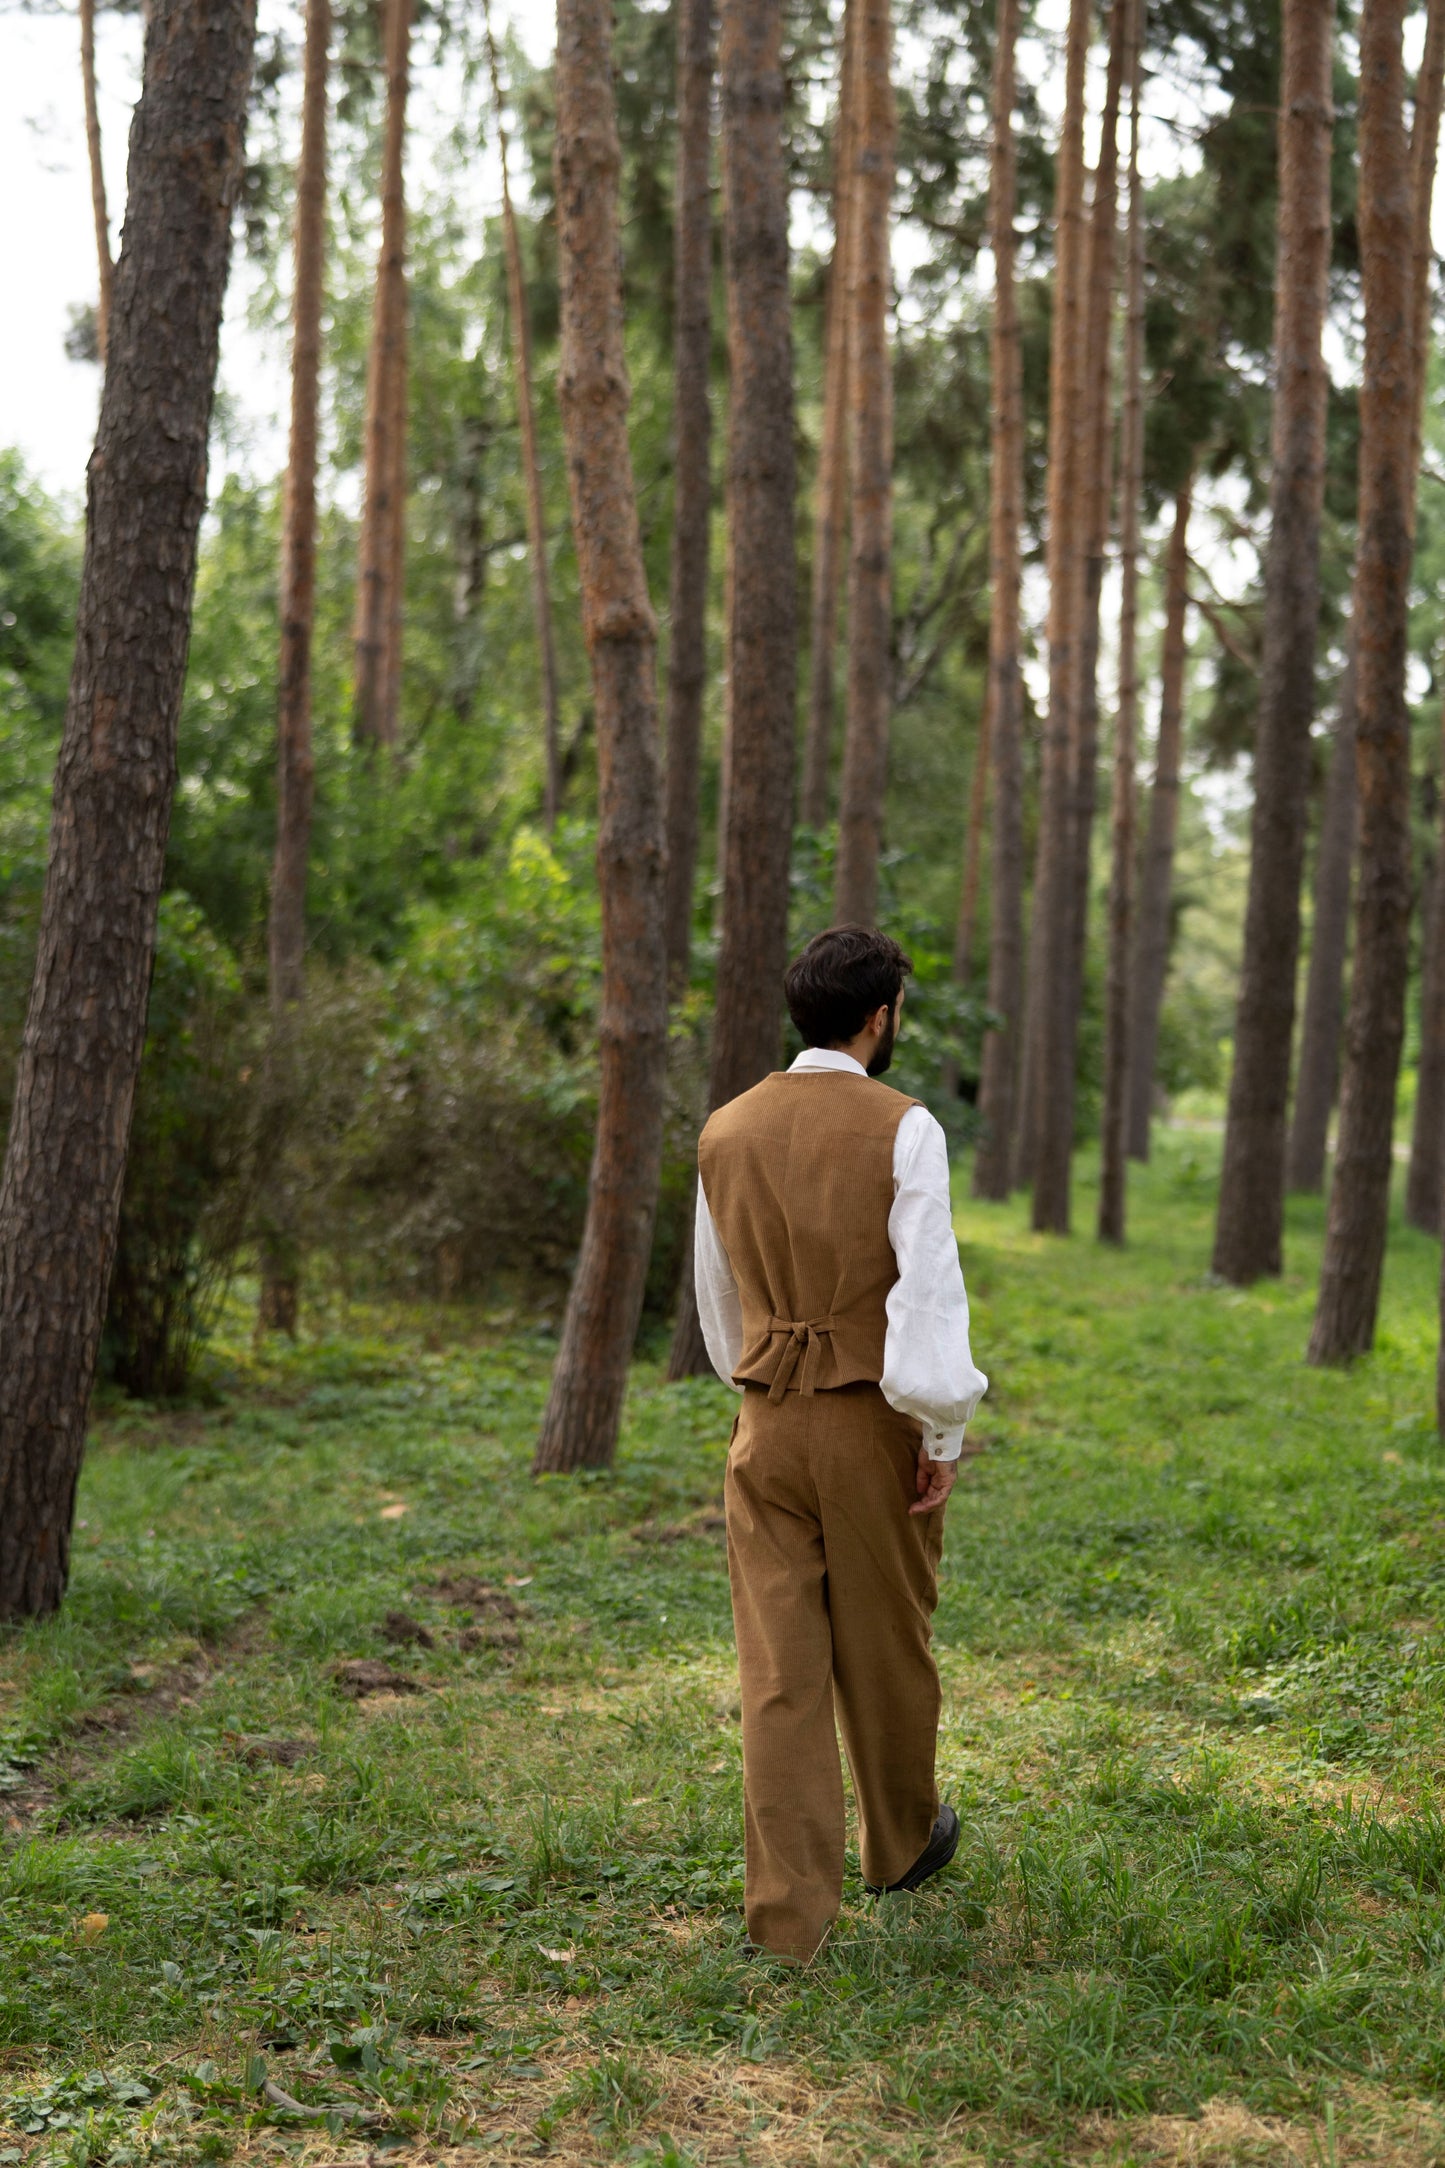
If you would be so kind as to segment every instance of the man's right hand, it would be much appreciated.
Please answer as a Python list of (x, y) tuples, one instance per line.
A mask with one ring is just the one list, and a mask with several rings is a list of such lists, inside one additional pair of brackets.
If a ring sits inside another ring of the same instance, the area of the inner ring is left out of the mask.
[(937, 1460), (930, 1457), (925, 1447), (920, 1445), (916, 1478), (918, 1497), (909, 1509), (910, 1515), (926, 1514), (943, 1507), (955, 1484), (959, 1466), (959, 1460)]

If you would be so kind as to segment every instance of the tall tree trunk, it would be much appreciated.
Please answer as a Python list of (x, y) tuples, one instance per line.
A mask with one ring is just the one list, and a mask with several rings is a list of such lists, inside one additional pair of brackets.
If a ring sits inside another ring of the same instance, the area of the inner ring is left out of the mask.
[[(1064, 1088), (1058, 1074), (1067, 1051), (1060, 1018), (1050, 1014), (1066, 990), (1072, 957), (1069, 923), (1073, 873), (1072, 806), (1083, 537), (1080, 506), (1086, 487), (1086, 247), (1083, 140), (1086, 78), (1091, 12), (1088, 0), (1070, 0), (1066, 55), (1065, 105), (1055, 180), (1055, 263), (1050, 386), (1047, 565), (1048, 583), (1049, 692), (1041, 752), (1040, 808), (1027, 974), (1027, 1027), (1017, 1173), (1021, 1180), (1035, 1180), (1049, 1092)], [(1060, 1221), (1056, 1179), (1046, 1188), (1045, 1201), (1057, 1226), (1067, 1226), (1067, 1172)]]
[(296, 1014), (304, 995), (305, 904), (314, 789), (312, 734), (311, 657), (314, 620), (319, 389), (326, 233), (327, 107), (331, 0), (307, 0), (301, 143), (296, 185), (291, 413), (280, 566), (280, 657), (277, 744), (277, 817), (268, 931), (270, 1027), (265, 1083), (260, 1326), (295, 1334), (300, 1264), (294, 1203), (287, 1178), (286, 1141), (295, 1094), (294, 1045)]
[(356, 608), (353, 733), (358, 743), (394, 745), (398, 731), (396, 628), (401, 605), (399, 552), (404, 508), (395, 501), (405, 479), (405, 446), (407, 309), (404, 159), (412, 0), (385, 0), (385, 52), (387, 85), (381, 192), (382, 224), (367, 375), (364, 478)]
[(1148, 1162), (1159, 1023), (1169, 954), (1174, 857), (1179, 813), (1188, 602), (1188, 529), (1192, 503), (1193, 467), (1176, 494), (1175, 515), (1165, 566), (1165, 620), (1161, 659), (1160, 715), (1148, 825), (1140, 874), (1130, 1005), (1128, 1146), (1130, 1157)]
[(829, 813), (829, 785), (835, 714), (835, 659), (841, 556), (847, 529), (848, 491), (849, 333), (849, 271), (854, 228), (853, 212), (856, 157), (857, 9), (845, 7), (837, 121), (835, 127), (833, 250), (828, 279), (822, 428), (815, 500), (810, 627), (810, 679), (800, 811), (803, 824), (816, 830), (825, 827)]
[(1306, 835), (1318, 609), (1318, 554), (1324, 477), (1327, 376), (1321, 347), (1331, 246), (1332, 14), (1316, 0), (1283, 0), (1283, 48), (1279, 119), (1274, 411), (1261, 687), (1256, 742), (1249, 884), (1213, 1264), (1217, 1275), (1238, 1285), (1281, 1272), (1286, 1128), (1300, 922), (1300, 886)]
[[(789, 876), (794, 795), (797, 601), (794, 421), (780, 10), (775, 0), (722, 0), (720, 60), (730, 368), (728, 504), (731, 528), (732, 606), (728, 634), (731, 699), (727, 812), (722, 868), (722, 920), (709, 1081), (709, 1108), (721, 1106), (760, 1080), (778, 1062), (781, 1047), (782, 981), (787, 959)], [(668, 1375), (688, 1375), (700, 1367), (695, 1305), (689, 1281), (679, 1313)]]
[(0, 1196), (0, 1618), (51, 1613), (61, 1601), (68, 1575), (73, 1504), (116, 1236), (135, 1084), (141, 1057), (173, 784), (222, 305), (239, 180), (255, 27), (252, 0), (157, 0), (146, 38), (144, 86), (131, 131), (127, 207), (96, 445), (88, 471), (87, 531), (69, 698), (54, 787), (49, 867)]
[(709, 373), (711, 350), (712, 235), (711, 173), (714, 36), (713, 0), (677, 0), (677, 169), (674, 216), (674, 484), (667, 709), (666, 827), (667, 847), (666, 935), (669, 982), (675, 992), (684, 991), (689, 977), (695, 868), (698, 848), (700, 747), (706, 664), (706, 616), (711, 498)]
[(1138, 153), (1144, 0), (1127, 0), (1130, 98), (1126, 304), (1119, 518), (1121, 577), (1118, 702), (1112, 796), (1112, 840), (1101, 1179), (1098, 1228), (1100, 1239), (1122, 1243), (1126, 1225), (1126, 1167), (1135, 851), (1135, 771), (1138, 707), (1137, 641), (1139, 536), (1143, 470), (1144, 239)]
[(991, 683), (987, 689), (976, 742), (965, 834), (965, 846), (952, 962), (954, 981), (964, 987), (972, 977), (982, 856), (982, 842), (987, 810), (993, 724), (994, 695)]
[(1015, 1088), (1021, 1014), (1023, 957), (1022, 696), (1020, 657), (1021, 526), (1023, 509), (1023, 412), (1021, 336), (1016, 286), (1016, 151), (1013, 132), (1019, 0), (999, 0), (991, 100), (990, 237), (995, 269), (994, 311), (991, 329), (991, 496), (990, 503), (989, 748), (993, 779), (993, 817), (991, 842), (988, 1007), (1001, 1021), (984, 1039), (979, 1097), (982, 1132), (975, 1154), (973, 1188), (978, 1197), (1004, 1199), (1009, 1191)]
[(95, 0), (79, 0), (83, 96), (91, 196), (97, 248), (99, 284), (96, 317), (97, 350), (102, 367), (106, 363), (115, 266), (111, 252), (97, 97), (94, 39)]
[(891, 606), (893, 397), (888, 331), (891, 202), (895, 168), (896, 110), (892, 78), (891, 0), (849, 0), (857, 11), (855, 171), (850, 185), (853, 227), (850, 247), (848, 388), (851, 408), (851, 470), (847, 713), (833, 912), (838, 922), (870, 924), (875, 916), (887, 770), (892, 678), (892, 613)]
[(1360, 825), (1355, 947), (1338, 1136), (1319, 1293), (1307, 1358), (1315, 1365), (1346, 1362), (1373, 1342), (1388, 1217), (1395, 1093), (1404, 1026), (1411, 888), (1409, 728), (1405, 694), (1412, 515), (1411, 470), (1415, 351), (1411, 266), (1413, 217), (1409, 149), (1403, 113), (1402, 0), (1366, 0), (1360, 23), (1359, 110), (1359, 213), (1366, 352), (1360, 395), (1359, 544), (1355, 584)]
[(1341, 687), (1316, 852), (1311, 940), (1286, 1167), (1287, 1186), (1290, 1191), (1317, 1194), (1323, 1189), (1329, 1124), (1338, 1085), (1345, 963), (1348, 949), (1352, 875), (1357, 818), (1354, 631)]
[(663, 915), (665, 850), (657, 742), (656, 625), (648, 594), (627, 428), (630, 391), (624, 350), (619, 201), (621, 162), (613, 88), (610, 0), (558, 0), (555, 158), (561, 310), (559, 393), (597, 726), (599, 775), (598, 880), (602, 903), (603, 971), (599, 1104), (586, 1224), (534, 1465), (538, 1472), (610, 1465), (615, 1452), (628, 1368), (641, 1310), (660, 1173), (666, 1061), (667, 997)]
[(547, 557), (545, 512), (536, 432), (530, 321), (518, 226), (510, 189), (509, 146), (500, 73), (489, 0), (484, 0), (484, 23), (501, 170), (503, 228), (511, 322), (516, 404), (525, 480), (525, 514), (543, 700), (544, 748), (544, 823), (549, 834), (555, 826), (561, 799), (561, 745), (557, 667)]

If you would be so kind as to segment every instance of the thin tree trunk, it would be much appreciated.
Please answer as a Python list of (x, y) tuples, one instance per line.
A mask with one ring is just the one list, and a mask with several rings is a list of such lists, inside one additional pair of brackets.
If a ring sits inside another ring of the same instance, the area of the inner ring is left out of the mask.
[(1354, 630), (1341, 689), (1317, 843), (1310, 952), (1286, 1170), (1289, 1191), (1318, 1194), (1323, 1189), (1329, 1124), (1338, 1085), (1345, 963), (1348, 949), (1352, 875), (1357, 819)]
[[(728, 633), (731, 698), (726, 831), (723, 838), (721, 931), (709, 1082), (709, 1106), (716, 1109), (756, 1083), (777, 1064), (781, 1050), (782, 980), (787, 958), (789, 877), (794, 798), (797, 600), (792, 360), (780, 10), (773, 0), (722, 0), (720, 60), (730, 368), (728, 503), (731, 527), (732, 607)], [(668, 1375), (689, 1375), (701, 1367), (694, 1304), (683, 1300)]]
[(115, 267), (111, 253), (96, 85), (94, 38), (95, 0), (79, 0), (83, 95), (91, 196), (97, 248), (99, 282), (96, 318), (97, 350), (102, 367), (106, 364)]
[(1412, 518), (1412, 417), (1416, 360), (1411, 265), (1414, 226), (1409, 148), (1403, 113), (1402, 0), (1365, 0), (1360, 27), (1359, 108), (1361, 257), (1366, 353), (1360, 395), (1360, 471), (1356, 614), (1360, 839), (1354, 958), (1338, 1136), (1319, 1293), (1307, 1358), (1316, 1365), (1346, 1362), (1373, 1342), (1388, 1220), (1395, 1093), (1404, 1027), (1411, 899), (1410, 746), (1405, 683)]
[(851, 408), (851, 457), (847, 712), (833, 912), (838, 923), (871, 924), (876, 912), (890, 724), (892, 615), (891, 605), (893, 400), (888, 324), (890, 289), (890, 220), (896, 146), (896, 109), (892, 78), (891, 0), (850, 0), (858, 15), (856, 62), (856, 143), (850, 256), (848, 389)]
[(300, 1263), (293, 1197), (287, 1179), (285, 1145), (295, 1093), (294, 1038), (297, 1011), (304, 996), (305, 904), (314, 790), (311, 696), (311, 657), (314, 620), (319, 389), (326, 233), (327, 107), (331, 0), (307, 0), (301, 144), (296, 186), (291, 414), (280, 567), (280, 655), (277, 748), (277, 817), (268, 927), (270, 1032), (266, 1063), (259, 1325), (295, 1335)]
[[(1058, 1074), (1067, 1050), (1061, 1017), (1051, 1014), (1067, 985), (1071, 962), (1070, 911), (1073, 871), (1072, 830), (1073, 765), (1082, 585), (1081, 503), (1086, 487), (1086, 252), (1083, 139), (1086, 73), (1091, 17), (1090, 0), (1071, 0), (1067, 37), (1065, 109), (1056, 164), (1055, 209), (1056, 234), (1050, 391), (1047, 568), (1049, 587), (1049, 694), (1041, 752), (1040, 808), (1027, 979), (1028, 1046), (1025, 1053), (1018, 1168), (1019, 1179), (1036, 1180), (1049, 1093), (1062, 1087)], [(1047, 1184), (1044, 1201), (1055, 1226), (1067, 1226), (1067, 1172), (1060, 1216), (1057, 1178)]]
[(95, 451), (88, 470), (87, 530), (69, 699), (54, 788), (49, 862), (32, 990), (16, 1078), (0, 1201), (0, 1619), (53, 1612), (68, 1578), (73, 1503), (116, 1236), (135, 1084), (141, 1057), (173, 785), (222, 306), (238, 187), (256, 20), (249, 0), (157, 0), (146, 38), (144, 86), (131, 131), (127, 207)]
[(385, 0), (385, 49), (387, 88), (381, 189), (382, 221), (367, 377), (364, 478), (355, 628), (354, 735), (358, 743), (394, 745), (397, 736), (399, 675), (396, 629), (400, 608), (398, 542), (403, 532), (396, 497), (405, 477), (405, 447), (397, 445), (398, 424), (405, 435), (407, 311), (404, 158), (412, 0)]
[(619, 201), (621, 162), (613, 88), (610, 0), (558, 0), (555, 159), (561, 311), (559, 392), (597, 725), (599, 780), (598, 880), (602, 903), (603, 968), (598, 1119), (586, 1223), (534, 1465), (537, 1472), (609, 1465), (614, 1457), (631, 1354), (641, 1311), (661, 1164), (667, 1036), (667, 994), (663, 920), (665, 849), (657, 739), (656, 624), (648, 594), (627, 428), (630, 393), (624, 350)]
[(1112, 797), (1112, 839), (1101, 1174), (1098, 1232), (1100, 1239), (1122, 1244), (1125, 1238), (1131, 970), (1135, 862), (1135, 767), (1138, 720), (1138, 571), (1143, 463), (1144, 238), (1138, 154), (1144, 0), (1128, 0), (1130, 119), (1125, 333), (1119, 515), (1121, 578), (1118, 699)]
[(952, 962), (954, 981), (961, 986), (967, 986), (973, 971), (977, 910), (982, 854), (982, 842), (987, 810), (995, 696), (991, 682), (986, 693), (976, 744), (967, 815), (964, 856)]
[(666, 829), (667, 845), (666, 933), (669, 982), (675, 993), (686, 989), (690, 968), (694, 878), (698, 848), (700, 747), (706, 666), (706, 614), (711, 503), (711, 424), (709, 385), (711, 348), (712, 238), (711, 166), (714, 59), (713, 0), (677, 0), (677, 170), (674, 218), (674, 487), (667, 709)]
[(845, 7), (835, 144), (833, 253), (828, 277), (823, 416), (815, 501), (810, 628), (810, 680), (800, 812), (804, 825), (819, 830), (828, 823), (830, 770), (835, 717), (835, 659), (841, 559), (847, 529), (848, 491), (849, 331), (849, 268), (854, 230), (853, 209), (856, 156), (857, 10)]
[(1021, 336), (1016, 285), (1016, 150), (1013, 133), (1019, 0), (999, 0), (992, 81), (990, 234), (995, 270), (994, 312), (991, 330), (991, 495), (990, 506), (989, 749), (994, 781), (991, 843), (988, 1007), (1001, 1021), (984, 1039), (979, 1099), (982, 1133), (975, 1153), (973, 1186), (976, 1197), (1002, 1199), (1008, 1196), (1022, 996), (1023, 937), (1022, 696), (1020, 669), (1021, 526), (1023, 511), (1023, 408)]
[(509, 146), (497, 51), (493, 32), (489, 0), (484, 0), (483, 12), (501, 171), (503, 229), (507, 271), (516, 400), (525, 482), (525, 512), (543, 701), (544, 747), (544, 822), (549, 834), (554, 828), (561, 805), (561, 742), (557, 667), (547, 557), (545, 512), (536, 432), (530, 321), (519, 233), (510, 187)]
[(1261, 685), (1255, 756), (1249, 885), (1213, 1264), (1217, 1275), (1238, 1285), (1281, 1272), (1286, 1131), (1300, 923), (1300, 887), (1306, 836), (1318, 610), (1319, 535), (1324, 479), (1327, 376), (1321, 347), (1331, 246), (1332, 14), (1316, 0), (1284, 0), (1279, 125), (1274, 414)]
[(1128, 1146), (1131, 1157), (1148, 1161), (1159, 1025), (1169, 953), (1174, 858), (1179, 810), (1188, 602), (1188, 529), (1192, 503), (1193, 467), (1176, 495), (1174, 524), (1166, 557), (1165, 584), (1165, 621), (1161, 659), (1160, 715), (1148, 825), (1140, 875), (1130, 1011)]

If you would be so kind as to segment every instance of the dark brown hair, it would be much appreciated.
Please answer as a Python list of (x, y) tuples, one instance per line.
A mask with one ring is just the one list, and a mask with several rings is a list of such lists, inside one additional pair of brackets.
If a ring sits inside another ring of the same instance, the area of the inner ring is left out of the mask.
[(862, 1031), (866, 1019), (886, 1003), (891, 1009), (914, 965), (898, 943), (877, 930), (852, 924), (829, 929), (812, 939), (790, 965), (783, 984), (790, 1016), (807, 1046), (822, 1047), (848, 1042)]

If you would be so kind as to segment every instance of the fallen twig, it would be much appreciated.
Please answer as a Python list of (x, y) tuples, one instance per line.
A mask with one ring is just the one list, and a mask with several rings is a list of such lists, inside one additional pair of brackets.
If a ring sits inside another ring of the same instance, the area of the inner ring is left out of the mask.
[(270, 2104), (302, 2119), (324, 2121), (334, 2116), (362, 2127), (374, 2127), (388, 2120), (382, 2113), (364, 2109), (354, 2104), (336, 2104), (320, 2107), (308, 2107), (298, 2101), (268, 2077), (260, 2087), (262, 2097)]

